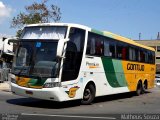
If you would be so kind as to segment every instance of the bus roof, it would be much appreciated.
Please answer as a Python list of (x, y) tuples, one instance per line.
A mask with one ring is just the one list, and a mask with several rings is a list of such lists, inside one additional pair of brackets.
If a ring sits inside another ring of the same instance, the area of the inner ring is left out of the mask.
[(86, 26), (78, 24), (70, 23), (40, 23), (36, 24), (32, 24), (25, 26), (27, 27), (42, 26), (67, 26), (80, 28), (85, 29), (94, 33), (102, 35), (116, 40), (122, 41), (127, 43), (132, 44), (136, 46), (142, 47), (143, 48), (148, 49), (152, 51), (155, 51), (155, 49), (151, 47), (146, 46), (138, 43), (128, 38), (112, 33), (108, 31), (102, 31), (96, 30)]
[(71, 23), (40, 23), (36, 24), (31, 24), (24, 27), (28, 27), (41, 26), (67, 26), (80, 28), (85, 29), (91, 30), (92, 29), (88, 27), (83, 25)]

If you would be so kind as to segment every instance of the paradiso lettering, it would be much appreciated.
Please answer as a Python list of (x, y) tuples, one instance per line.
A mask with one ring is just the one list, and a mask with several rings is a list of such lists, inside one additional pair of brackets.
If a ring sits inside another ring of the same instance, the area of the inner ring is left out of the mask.
[(99, 66), (99, 64), (97, 63), (89, 63), (87, 60), (86, 65), (91, 66)]
[(87, 60), (86, 65), (90, 67), (88, 68), (99, 68), (99, 64), (97, 63), (89, 63)]
[(135, 64), (128, 63), (127, 66), (127, 70), (131, 70), (144, 71), (145, 67), (143, 66), (145, 65)]

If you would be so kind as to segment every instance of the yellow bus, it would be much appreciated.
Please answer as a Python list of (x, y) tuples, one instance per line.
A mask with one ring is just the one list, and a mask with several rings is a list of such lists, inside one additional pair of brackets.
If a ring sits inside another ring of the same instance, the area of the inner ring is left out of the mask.
[(134, 91), (138, 95), (143, 94), (146, 90), (154, 87), (155, 71), (155, 51), (153, 48), (142, 45), (135, 42), (127, 38), (108, 32), (99, 31), (83, 25), (67, 23), (43, 23), (39, 24), (35, 24), (26, 26), (23, 30), (22, 37), (18, 40), (12, 40), (12, 42), (16, 42), (18, 47), (15, 56), (11, 76), (10, 74), (11, 86), (12, 93), (23, 96), (56, 101), (66, 101), (78, 99), (82, 99), (81, 100), (83, 104), (89, 104), (93, 101), (95, 97), (100, 96), (115, 94)]

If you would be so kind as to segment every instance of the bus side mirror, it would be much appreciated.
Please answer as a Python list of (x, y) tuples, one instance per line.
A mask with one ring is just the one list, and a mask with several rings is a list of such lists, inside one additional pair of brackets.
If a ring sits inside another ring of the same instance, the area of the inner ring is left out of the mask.
[(8, 38), (8, 43), (10, 46), (10, 43), (18, 43), (19, 42), (18, 38)]
[(56, 53), (57, 57), (62, 58), (64, 57), (62, 56), (63, 52), (65, 43), (70, 39), (61, 39), (58, 41), (57, 50), (57, 55)]

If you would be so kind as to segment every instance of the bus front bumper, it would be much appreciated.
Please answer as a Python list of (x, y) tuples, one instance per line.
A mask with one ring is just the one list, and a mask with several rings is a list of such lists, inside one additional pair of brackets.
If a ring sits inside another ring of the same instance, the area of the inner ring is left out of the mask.
[(11, 89), (12, 93), (16, 94), (17, 95), (28, 97), (41, 99), (55, 101), (60, 101), (58, 102), (63, 101), (65, 101), (65, 97), (63, 97), (67, 95), (63, 94), (63, 92), (61, 92), (60, 87), (48, 88), (36, 89), (23, 87), (16, 85), (18, 84), (11, 83)]

